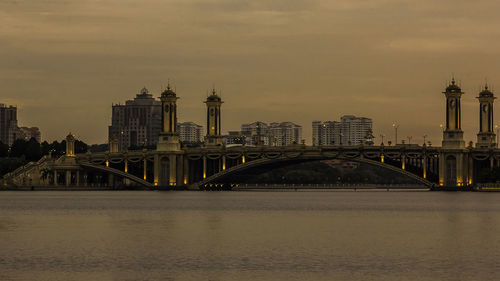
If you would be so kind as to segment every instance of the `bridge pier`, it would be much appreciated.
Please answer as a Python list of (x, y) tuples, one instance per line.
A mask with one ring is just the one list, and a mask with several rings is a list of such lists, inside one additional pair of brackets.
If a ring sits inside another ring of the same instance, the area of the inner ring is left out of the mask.
[(183, 157), (183, 183), (184, 185), (188, 185), (189, 183), (189, 161), (187, 157)]
[(207, 172), (206, 174), (207, 168), (207, 160), (206, 155), (203, 155), (203, 178), (204, 180), (207, 176)]
[(159, 155), (156, 153), (154, 156), (154, 186), (158, 186), (159, 184), (159, 180), (160, 164), (161, 166), (160, 162)]
[(424, 155), (422, 159), (422, 164), (423, 174), (423, 178), (426, 179), (427, 177), (427, 157)]
[(470, 159), (469, 153), (465, 151), (447, 151), (445, 150), (440, 153), (439, 160), (439, 185), (446, 187), (460, 187), (469, 186), (473, 184), (473, 163)]
[(108, 187), (114, 187), (114, 175), (112, 174), (108, 174)]
[(170, 155), (169, 160), (170, 171), (169, 172), (169, 185), (172, 186), (176, 186), (177, 184), (177, 161), (175, 153), (174, 155)]

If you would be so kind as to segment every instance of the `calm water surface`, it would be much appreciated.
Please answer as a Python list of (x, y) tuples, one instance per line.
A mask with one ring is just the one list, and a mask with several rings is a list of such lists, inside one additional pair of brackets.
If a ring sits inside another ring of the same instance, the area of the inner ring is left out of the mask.
[(0, 280), (277, 280), (498, 280), (500, 276), (500, 193), (368, 192), (98, 192), (0, 192)]

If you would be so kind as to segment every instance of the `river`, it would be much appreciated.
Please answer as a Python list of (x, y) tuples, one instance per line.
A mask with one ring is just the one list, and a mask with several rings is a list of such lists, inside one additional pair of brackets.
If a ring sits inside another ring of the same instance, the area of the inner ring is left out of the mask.
[(377, 192), (373, 191), (287, 192), (162, 192), (140, 191), (35, 191), (13, 192), (0, 192), (0, 280), (242, 280), (466, 280), (498, 280), (500, 273), (500, 193), (442, 192)]

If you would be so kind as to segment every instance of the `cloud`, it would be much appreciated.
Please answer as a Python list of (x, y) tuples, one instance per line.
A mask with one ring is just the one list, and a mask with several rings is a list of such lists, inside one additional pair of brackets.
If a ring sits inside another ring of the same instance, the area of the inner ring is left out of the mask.
[[(406, 0), (315, 0), (311, 1), (289, 0), (266, 1), (261, 0), (81, 0), (5, 0), (0, 2), (0, 78), (3, 102), (17, 104), (31, 110), (22, 110), (22, 119), (41, 123), (44, 137), (51, 140), (67, 134), (63, 121), (73, 118), (80, 121), (70, 123), (89, 136), (90, 142), (105, 142), (111, 103), (123, 102), (133, 97), (144, 84), (156, 92), (170, 77), (181, 95), (180, 110), (183, 120), (203, 123), (204, 108), (201, 102), (207, 89), (215, 82), (226, 94), (224, 130), (237, 130), (241, 122), (252, 122), (251, 118), (277, 121), (292, 118), (304, 126), (304, 137), (310, 138), (310, 123), (312, 119), (337, 119), (340, 114), (354, 113), (374, 118), (376, 126), (384, 133), (385, 124), (397, 116), (402, 125), (416, 122), (409, 112), (419, 113), (418, 128), (433, 127), (444, 114), (439, 112), (443, 82), (455, 71), (467, 85), (475, 85), (471, 92), (488, 76), (492, 84), (499, 83), (496, 66), (499, 49), (500, 21), (496, 14), (500, 6), (499, 1), (433, 0), (412, 1)], [(464, 126), (471, 135), (475, 133), (475, 121), (464, 113)], [(95, 110), (90, 128), (86, 124), (89, 109)], [(476, 102), (472, 96), (464, 96), (464, 104)], [(57, 104), (51, 112), (47, 110), (51, 104)], [(434, 139), (441, 138), (437, 129)]]

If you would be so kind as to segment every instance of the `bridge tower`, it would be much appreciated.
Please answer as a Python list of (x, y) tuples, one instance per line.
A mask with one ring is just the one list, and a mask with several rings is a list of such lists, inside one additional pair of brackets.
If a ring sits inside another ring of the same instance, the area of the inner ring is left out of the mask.
[(450, 84), (443, 93), (446, 97), (446, 128), (443, 133), (443, 137), (442, 146), (448, 148), (465, 148), (465, 143), (463, 137), (463, 132), (461, 129), (461, 97), (464, 93), (459, 86), (458, 86), (453, 78)]
[(222, 145), (221, 122), (221, 106), (223, 102), (220, 96), (218, 96), (215, 89), (212, 89), (212, 95), (208, 96), (205, 102), (207, 107), (207, 134), (205, 140), (205, 146), (218, 146)]
[(446, 128), (443, 133), (442, 150), (439, 156), (439, 182), (440, 186), (455, 187), (465, 186), (471, 184), (472, 174), (472, 169), (469, 169), (472, 165), (469, 158), (463, 137), (463, 132), (461, 128), (461, 97), (464, 93), (461, 88), (457, 85), (453, 77), (452, 80), (443, 93), (446, 98)]
[[(178, 170), (178, 165), (182, 164), (182, 153), (180, 147), (180, 143), (179, 134), (176, 129), (177, 121), (177, 107), (176, 103), (179, 98), (177, 97), (175, 92), (171, 89), (169, 83), (167, 89), (162, 92), (160, 97), (162, 104), (162, 130), (159, 136), (159, 140), (157, 146), (157, 151), (154, 157), (154, 186), (174, 186), (178, 185), (177, 179), (182, 178), (182, 176), (178, 176), (179, 168)], [(146, 158), (144, 161), (144, 174), (146, 174), (147, 164)]]
[(492, 148), (496, 147), (496, 136), (493, 130), (493, 107), (494, 99), (496, 99), (491, 91), (488, 88), (486, 84), (484, 90), (480, 92), (478, 98), (480, 106), (479, 109), (479, 118), (480, 122), (479, 125), (479, 132), (477, 135), (477, 141), (476, 148)]
[(177, 118), (177, 107), (176, 103), (179, 98), (177, 97), (175, 92), (170, 88), (170, 85), (168, 85), (166, 90), (163, 91), (160, 98), (162, 103), (162, 131), (161, 131), (157, 147), (157, 151), (180, 151), (180, 146), (179, 135), (176, 130)]

